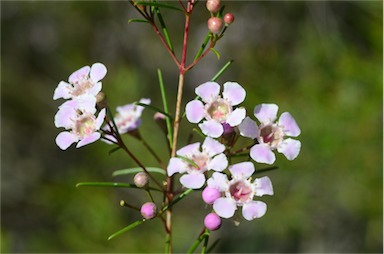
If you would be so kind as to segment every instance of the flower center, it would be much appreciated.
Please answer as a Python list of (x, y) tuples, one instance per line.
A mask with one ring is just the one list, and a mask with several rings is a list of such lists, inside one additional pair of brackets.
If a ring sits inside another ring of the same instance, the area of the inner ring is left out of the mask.
[(242, 181), (237, 181), (230, 185), (229, 190), (230, 193), (232, 198), (234, 198), (236, 202), (240, 202), (243, 203), (248, 201), (253, 198), (253, 194), (252, 189), (248, 182)]
[(275, 148), (282, 142), (284, 135), (283, 129), (278, 126), (268, 125), (265, 126), (260, 129), (260, 139), (261, 143), (266, 143), (270, 145), (271, 147)]
[(94, 86), (93, 82), (89, 79), (88, 78), (84, 78), (74, 84), (73, 83), (73, 88), (72, 92), (71, 92), (73, 96), (78, 96), (84, 94), (88, 90)]
[(80, 118), (76, 121), (75, 128), (75, 130), (74, 130), (76, 134), (82, 137), (87, 136), (95, 132), (96, 131), (95, 124), (95, 119), (93, 115), (89, 115)]
[(207, 113), (209, 114), (210, 118), (216, 120), (220, 122), (224, 122), (227, 118), (227, 115), (232, 112), (232, 109), (228, 102), (222, 99), (218, 99), (209, 104), (209, 105), (207, 109)]
[(207, 170), (207, 166), (208, 158), (205, 154), (201, 153), (197, 154), (192, 155), (192, 161), (196, 164), (194, 165), (190, 164), (190, 168), (201, 172), (202, 173), (206, 171)]

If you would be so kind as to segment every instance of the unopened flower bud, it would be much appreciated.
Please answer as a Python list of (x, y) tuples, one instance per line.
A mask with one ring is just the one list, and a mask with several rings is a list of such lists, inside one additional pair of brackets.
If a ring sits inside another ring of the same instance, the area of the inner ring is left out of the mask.
[(213, 204), (215, 200), (222, 196), (219, 190), (215, 188), (206, 187), (203, 191), (202, 193), (202, 197), (205, 203), (209, 204)]
[(147, 202), (142, 205), (141, 210), (140, 210), (142, 215), (144, 219), (151, 219), (156, 216), (157, 208), (155, 204), (151, 202)]
[(164, 133), (167, 133), (166, 116), (163, 114), (159, 112), (156, 112), (153, 117), (155, 121)]
[(148, 183), (148, 175), (144, 172), (141, 172), (137, 173), (134, 177), (134, 183), (137, 187), (141, 188), (147, 185)]
[(220, 9), (220, 0), (207, 0), (206, 4), (206, 8), (209, 9), (207, 10), (213, 13), (217, 13)]
[(208, 21), (208, 28), (212, 33), (216, 34), (220, 32), (223, 26), (223, 20), (217, 17), (211, 17)]
[(223, 18), (226, 25), (229, 25), (234, 22), (235, 17), (234, 16), (232, 13), (227, 13), (223, 16), (225, 17)]
[(214, 231), (220, 228), (221, 226), (221, 218), (215, 213), (209, 213), (205, 218), (204, 220), (204, 224), (206, 228), (212, 231)]

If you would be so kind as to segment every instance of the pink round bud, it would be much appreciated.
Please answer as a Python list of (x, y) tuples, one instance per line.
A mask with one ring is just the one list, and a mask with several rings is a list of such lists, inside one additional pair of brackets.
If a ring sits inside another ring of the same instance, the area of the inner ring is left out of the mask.
[(215, 213), (210, 213), (205, 217), (204, 222), (204, 224), (206, 228), (212, 231), (214, 231), (220, 228), (221, 226), (221, 218)]
[(147, 202), (142, 205), (141, 210), (140, 210), (143, 217), (143, 218), (148, 219), (150, 219), (156, 216), (156, 214), (157, 208), (155, 204), (151, 202)]
[(225, 24), (228, 25), (234, 22), (235, 17), (234, 16), (232, 13), (229, 13), (225, 14), (223, 19), (224, 19)]
[(220, 32), (223, 26), (223, 20), (217, 17), (211, 17), (208, 21), (208, 28), (212, 33), (216, 34)]
[(209, 9), (207, 10), (213, 13), (217, 13), (220, 9), (220, 0), (207, 0), (206, 4), (206, 8)]
[(202, 197), (205, 203), (209, 204), (213, 204), (215, 200), (221, 197), (221, 192), (215, 188), (206, 187), (203, 191), (202, 193)]
[(135, 185), (140, 188), (141, 188), (147, 185), (148, 183), (148, 175), (144, 172), (140, 172), (135, 175), (133, 180)]

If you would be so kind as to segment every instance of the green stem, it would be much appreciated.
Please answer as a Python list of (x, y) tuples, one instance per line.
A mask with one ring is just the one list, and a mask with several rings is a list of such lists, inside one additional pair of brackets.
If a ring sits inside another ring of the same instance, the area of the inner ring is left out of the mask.
[[(168, 104), (166, 96), (165, 88), (163, 80), (162, 73), (160, 69), (158, 69), (157, 72), (158, 72), (158, 76), (160, 87), (161, 94), (162, 98), (163, 105), (165, 113), (169, 114)], [(165, 120), (166, 120), (167, 131), (168, 135), (169, 147), (172, 148), (173, 140), (173, 134), (171, 120), (168, 116)]]

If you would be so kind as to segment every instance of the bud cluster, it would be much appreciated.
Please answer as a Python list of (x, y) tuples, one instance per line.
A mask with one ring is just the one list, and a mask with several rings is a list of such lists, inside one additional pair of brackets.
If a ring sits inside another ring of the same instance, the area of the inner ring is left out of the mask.
[(207, 0), (206, 2), (206, 6), (207, 10), (211, 13), (211, 17), (208, 20), (207, 24), (209, 31), (213, 33), (214, 34), (218, 34), (221, 32), (223, 33), (225, 29), (223, 30), (224, 27), (227, 27), (234, 22), (234, 15), (231, 13), (226, 13), (223, 18), (222, 15), (221, 0)]

